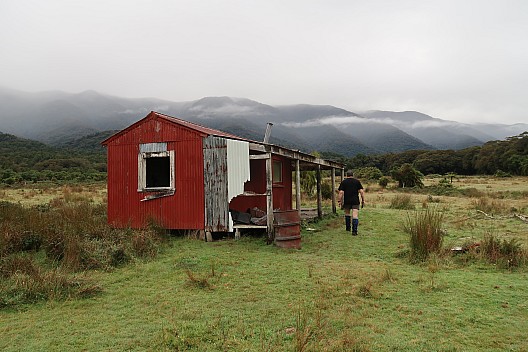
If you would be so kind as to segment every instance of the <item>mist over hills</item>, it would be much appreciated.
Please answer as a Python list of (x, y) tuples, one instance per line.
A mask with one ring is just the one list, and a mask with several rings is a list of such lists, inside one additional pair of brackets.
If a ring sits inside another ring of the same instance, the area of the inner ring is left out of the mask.
[(371, 111), (359, 114), (329, 105), (302, 105), (271, 106), (245, 98), (209, 97), (187, 102), (175, 102), (154, 98), (132, 99), (112, 96), (92, 91), (87, 91), (75, 94), (56, 91), (30, 93), (0, 87), (0, 131), (18, 136), (43, 142), (50, 145), (73, 147), (80, 143), (77, 139), (87, 136), (91, 138), (81, 143), (92, 143), (97, 140), (99, 132), (122, 129), (147, 115), (152, 110), (156, 111), (255, 140), (262, 140), (267, 122), (274, 122), (270, 142), (307, 152), (316, 150), (351, 156), (361, 153), (367, 154), (433, 149), (460, 149), (519, 134), (528, 130), (528, 124), (503, 125), (499, 124), (484, 124), (472, 125), (438, 119), (418, 112)]

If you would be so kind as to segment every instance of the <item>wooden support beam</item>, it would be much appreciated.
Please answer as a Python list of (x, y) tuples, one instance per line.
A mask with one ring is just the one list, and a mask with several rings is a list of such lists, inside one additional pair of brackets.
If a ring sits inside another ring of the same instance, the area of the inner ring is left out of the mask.
[(337, 213), (336, 200), (336, 194), (335, 175), (335, 168), (332, 168), (331, 171), (331, 176), (332, 194), (332, 211), (335, 215)]
[(297, 158), (296, 162), (296, 166), (295, 164), (296, 170), (296, 208), (299, 213), (299, 217), (301, 214), (301, 198), (300, 179), (301, 179), (300, 174), (300, 162)]
[(249, 157), (250, 161), (251, 160), (268, 159), (269, 158), (269, 154), (251, 154)]
[(274, 232), (273, 223), (274, 219), (273, 214), (273, 190), (272, 167), (272, 161), (271, 152), (267, 153), (268, 157), (266, 160), (266, 181), (267, 215), (267, 231), (268, 239), (270, 242), (274, 240)]
[(287, 158), (292, 159), (299, 160), (306, 163), (319, 165), (325, 169), (329, 170), (332, 167), (341, 168), (344, 164), (333, 161), (321, 159), (316, 157), (312, 155), (303, 153), (297, 150), (293, 150), (271, 144), (265, 144), (257, 142), (250, 142), (249, 144), (250, 150), (259, 152), (270, 153), (277, 155), (283, 156)]
[(317, 206), (318, 218), (322, 220), (322, 196), (321, 177), (321, 166), (317, 165), (316, 177), (317, 189)]

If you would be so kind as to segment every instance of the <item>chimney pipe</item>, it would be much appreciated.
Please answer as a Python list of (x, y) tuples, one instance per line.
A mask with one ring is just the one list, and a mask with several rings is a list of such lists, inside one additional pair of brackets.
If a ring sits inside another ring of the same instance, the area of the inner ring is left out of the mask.
[(268, 122), (267, 125), (265, 133), (264, 140), (263, 142), (267, 144), (269, 142), (270, 134), (271, 136), (271, 131), (273, 124), (274, 123)]

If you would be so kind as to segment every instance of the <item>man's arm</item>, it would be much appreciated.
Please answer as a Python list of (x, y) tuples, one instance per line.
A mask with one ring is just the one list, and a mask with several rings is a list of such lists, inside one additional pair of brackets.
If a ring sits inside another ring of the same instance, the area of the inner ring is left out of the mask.
[(359, 190), (359, 191), (361, 198), (361, 205), (363, 208), (365, 201), (364, 190), (362, 189)]
[(343, 200), (344, 192), (343, 190), (340, 190), (338, 196), (338, 202), (339, 204), (343, 204)]

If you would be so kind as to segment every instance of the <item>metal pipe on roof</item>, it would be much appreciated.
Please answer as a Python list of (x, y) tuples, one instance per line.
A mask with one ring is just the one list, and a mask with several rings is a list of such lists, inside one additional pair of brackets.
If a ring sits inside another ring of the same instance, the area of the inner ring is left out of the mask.
[(267, 125), (263, 142), (267, 144), (269, 142), (270, 134), (271, 136), (271, 131), (273, 124), (274, 123), (268, 122)]

